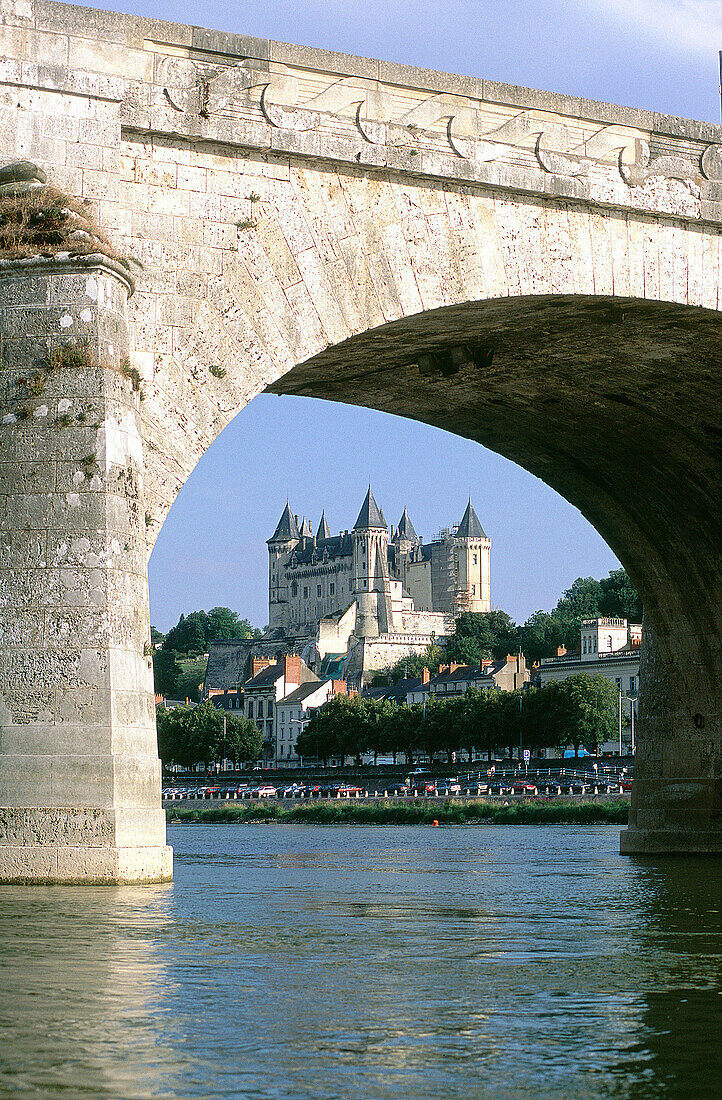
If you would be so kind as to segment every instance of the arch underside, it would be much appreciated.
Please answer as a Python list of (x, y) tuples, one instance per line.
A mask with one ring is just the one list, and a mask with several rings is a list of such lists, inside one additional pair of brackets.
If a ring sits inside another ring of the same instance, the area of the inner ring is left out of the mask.
[[(639, 589), (663, 652), (671, 659), (679, 647), (681, 628), (703, 644), (694, 663), (705, 660), (707, 676), (719, 683), (719, 669), (710, 657), (709, 642), (719, 643), (722, 582), (720, 573), (722, 425), (719, 418), (722, 319), (716, 311), (665, 303), (607, 297), (550, 295), (469, 303), (414, 315), (356, 336), (305, 361), (268, 387), (269, 392), (322, 398), (360, 405), (423, 421), (480, 443), (525, 467), (557, 490), (589, 519), (627, 568)], [(420, 373), (419, 357), (457, 346), (473, 346), (486, 352), (482, 366), (469, 362), (452, 375)]]

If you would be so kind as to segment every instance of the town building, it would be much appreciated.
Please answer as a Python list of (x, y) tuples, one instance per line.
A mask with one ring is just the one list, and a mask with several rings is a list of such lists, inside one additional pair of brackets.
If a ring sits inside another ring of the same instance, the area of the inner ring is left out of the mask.
[[(541, 686), (553, 680), (564, 680), (575, 674), (601, 675), (615, 682), (619, 695), (619, 712), (621, 719), (623, 751), (631, 751), (634, 725), (636, 721), (636, 704), (639, 682), (639, 666), (642, 628), (640, 624), (628, 624), (627, 619), (600, 617), (582, 620), (580, 628), (580, 647), (578, 653), (567, 653), (562, 646), (556, 657), (542, 658), (535, 670), (534, 683)], [(601, 752), (619, 752), (619, 740), (601, 745)]]
[(301, 766), (302, 761), (296, 751), (296, 743), (299, 735), (310, 720), (314, 713), (336, 695), (348, 693), (344, 680), (328, 680), (317, 682), (307, 682), (276, 702), (275, 711), (276, 716), (275, 739), (275, 766), (290, 768)]
[(276, 759), (276, 706), (279, 701), (290, 694), (304, 684), (318, 685), (320, 681), (299, 656), (286, 654), (279, 661), (270, 661), (264, 658), (253, 658), (252, 677), (243, 684), (243, 715), (254, 722), (263, 736), (264, 744), (264, 756)]

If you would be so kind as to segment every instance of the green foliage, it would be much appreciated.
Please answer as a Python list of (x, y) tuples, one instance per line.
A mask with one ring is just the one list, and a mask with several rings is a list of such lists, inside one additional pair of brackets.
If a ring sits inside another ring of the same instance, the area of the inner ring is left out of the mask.
[(485, 800), (461, 801), (449, 800), (441, 804), (410, 800), (406, 802), (387, 800), (364, 802), (337, 800), (321, 800), (289, 806), (268, 800), (229, 802), (217, 806), (205, 805), (189, 807), (175, 805), (167, 807), (167, 817), (170, 823), (237, 823), (255, 821), (289, 823), (390, 825), (431, 825), (435, 819), (442, 825), (477, 824), (529, 825), (534, 824), (599, 824), (626, 825), (629, 812), (629, 800), (618, 798), (579, 802), (556, 799), (549, 801), (524, 800), (507, 805)]
[(245, 763), (257, 760), (261, 754), (262, 740), (260, 732), (251, 720), (223, 712), (215, 707), (210, 700), (195, 707), (179, 707), (169, 711), (159, 706), (157, 710), (158, 752), (163, 764), (177, 764), (188, 767), (198, 763), (218, 763), (224, 758)]
[(518, 641), (518, 627), (505, 612), (499, 610), (484, 613), (464, 612), (456, 621), (455, 632), (449, 639), (446, 646), (447, 659), (460, 663), (477, 665), (486, 658), (502, 659), (509, 653), (517, 653)]
[(160, 649), (153, 652), (153, 665), (155, 693), (172, 698), (186, 698), (179, 695), (179, 686), (182, 674), (182, 670), (178, 662), (176, 653), (170, 650)]
[(225, 369), (215, 364), (211, 364), (209, 367), (209, 373), (213, 376), (219, 379), (224, 379), (227, 373)]
[(441, 664), (448, 660), (445, 650), (441, 647), (432, 643), (422, 654), (411, 654), (401, 659), (378, 676), (379, 683), (395, 683), (404, 678), (419, 678), (424, 667), (433, 672), (437, 672)]
[(181, 615), (178, 623), (168, 632), (163, 641), (163, 648), (181, 653), (202, 653), (207, 651), (209, 643), (216, 640), (239, 640), (259, 637), (261, 632), (252, 626), (247, 619), (241, 619), (237, 613), (226, 607), (214, 607), (209, 613), (203, 610), (192, 612), (187, 616)]
[(151, 626), (150, 631), (151, 639), (151, 643), (155, 645), (163, 642), (166, 636), (153, 626)]
[(404, 753), (407, 763), (413, 763), (415, 753), (423, 752), (432, 758), (444, 755), (450, 763), (454, 752), (466, 751), (471, 762), (474, 752), (515, 755), (520, 745), (537, 753), (542, 748), (570, 745), (577, 751), (581, 745), (593, 752), (600, 743), (614, 737), (617, 719), (617, 693), (614, 685), (604, 677), (580, 674), (565, 681), (555, 681), (531, 691), (468, 691), (464, 696), (449, 698), (430, 697), (424, 705), (400, 706), (390, 701), (338, 696), (319, 709), (297, 740), (296, 750), (299, 756), (327, 760), (352, 756), (359, 764), (362, 753)]

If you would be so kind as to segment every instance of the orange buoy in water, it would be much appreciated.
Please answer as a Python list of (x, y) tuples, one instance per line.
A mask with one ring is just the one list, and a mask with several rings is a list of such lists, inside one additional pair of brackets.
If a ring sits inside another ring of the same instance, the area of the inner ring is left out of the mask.
[(439, 825), (439, 820), (437, 819), (433, 819), (432, 824), (434, 827), (438, 827)]

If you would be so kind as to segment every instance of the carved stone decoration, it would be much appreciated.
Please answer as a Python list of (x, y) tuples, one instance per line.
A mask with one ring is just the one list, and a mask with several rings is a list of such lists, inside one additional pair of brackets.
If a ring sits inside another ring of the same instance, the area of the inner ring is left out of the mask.
[(646, 133), (614, 125), (601, 126), (591, 137), (580, 137), (579, 119), (560, 116), (550, 119), (548, 113), (531, 109), (518, 111), (491, 129), (482, 101), (447, 93), (432, 95), (401, 113), (396, 95), (369, 79), (341, 76), (309, 99), (299, 102), (299, 81), (295, 76), (234, 65), (213, 69), (188, 60), (169, 59), (167, 74), (172, 80), (163, 89), (164, 98), (173, 110), (208, 117), (233, 117), (250, 109), (260, 112), (267, 123), (276, 129), (299, 133), (319, 130), (325, 116), (349, 123), (366, 143), (395, 149), (412, 146), (420, 140), (442, 141), (455, 156), (472, 163), (483, 164), (507, 158), (516, 150), (530, 153), (545, 172), (559, 176), (586, 177), (592, 165), (601, 162), (616, 166), (622, 179), (630, 187), (642, 186), (652, 177), (685, 180), (722, 180), (722, 145), (709, 145), (698, 157), (662, 155), (652, 159)]

